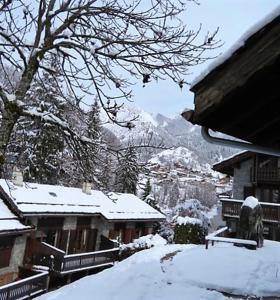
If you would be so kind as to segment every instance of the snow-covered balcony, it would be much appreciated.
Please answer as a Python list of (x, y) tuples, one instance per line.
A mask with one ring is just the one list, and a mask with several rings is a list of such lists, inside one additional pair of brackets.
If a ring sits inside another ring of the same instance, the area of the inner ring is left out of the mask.
[(35, 265), (47, 267), (50, 271), (55, 273), (59, 275), (63, 275), (85, 270), (87, 270), (99, 267), (105, 267), (112, 266), (118, 258), (119, 248), (115, 248), (104, 250), (91, 252), (87, 252), (67, 255), (64, 251), (46, 243), (38, 243), (37, 247), (37, 252), (33, 258), (33, 262)]
[(38, 274), (34, 274), (23, 279), (20, 279), (14, 282), (5, 285), (0, 287), (0, 300), (4, 300), (29, 299), (34, 296), (45, 292), (48, 290), (48, 280), (49, 282), (48, 276), (49, 276), (48, 272), (42, 272)]
[[(231, 218), (239, 218), (241, 207), (243, 203), (243, 200), (229, 199), (221, 199), (222, 205), (222, 215), (224, 219)], [(260, 202), (263, 212), (263, 220), (264, 222), (273, 223), (280, 223), (280, 203), (276, 203)]]

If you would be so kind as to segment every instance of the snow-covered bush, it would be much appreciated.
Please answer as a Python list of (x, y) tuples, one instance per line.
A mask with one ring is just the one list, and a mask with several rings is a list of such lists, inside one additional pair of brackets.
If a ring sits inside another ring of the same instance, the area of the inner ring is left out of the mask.
[(154, 235), (150, 234), (149, 235), (143, 236), (137, 239), (133, 240), (133, 242), (128, 244), (124, 244), (120, 246), (120, 260), (122, 260), (141, 250), (148, 249), (155, 246), (159, 246), (166, 245), (167, 241), (159, 235), (157, 234)]
[(191, 199), (187, 200), (183, 203), (178, 204), (174, 209), (173, 212), (176, 217), (175, 219), (179, 218), (176, 216), (185, 217), (189, 217), (199, 219), (204, 227), (208, 227), (210, 221), (208, 216), (209, 208), (208, 208), (203, 205), (202, 205), (200, 201), (196, 199)]
[(176, 224), (174, 232), (174, 242), (177, 244), (203, 244), (205, 240), (205, 236), (207, 235), (207, 227), (204, 226), (202, 221), (201, 220), (196, 218), (192, 218), (187, 216), (188, 217), (177, 217), (176, 220)]

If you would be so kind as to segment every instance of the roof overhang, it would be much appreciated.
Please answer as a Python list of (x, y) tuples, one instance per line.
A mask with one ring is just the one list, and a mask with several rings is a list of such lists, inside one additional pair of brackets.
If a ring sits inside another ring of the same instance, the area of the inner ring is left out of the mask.
[(28, 226), (24, 229), (7, 230), (1, 230), (0, 233), (0, 237), (7, 236), (15, 235), (16, 236), (21, 235), (26, 233), (30, 233), (30, 232), (35, 230), (35, 228), (30, 226), (28, 228)]
[(218, 66), (199, 82), (191, 88), (195, 95), (195, 107), (194, 111), (188, 111), (182, 114), (184, 118), (194, 124), (197, 124), (258, 145), (280, 147), (280, 87), (279, 83), (280, 73), (280, 15), (247, 39), (243, 46), (236, 50), (228, 59)]
[(254, 154), (251, 152), (247, 151), (245, 152), (239, 153), (233, 156), (213, 165), (212, 169), (215, 171), (232, 176), (234, 175), (234, 168), (239, 166), (242, 162), (253, 158)]

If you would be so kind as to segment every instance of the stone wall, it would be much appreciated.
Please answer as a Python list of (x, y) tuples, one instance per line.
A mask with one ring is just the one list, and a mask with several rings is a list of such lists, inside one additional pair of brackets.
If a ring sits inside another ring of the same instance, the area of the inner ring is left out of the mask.
[(253, 185), (252, 184), (250, 178), (250, 170), (253, 165), (253, 159), (250, 159), (240, 163), (240, 167), (238, 168), (234, 168), (233, 190), (233, 198), (235, 199), (244, 200), (244, 188), (245, 186), (249, 187)]

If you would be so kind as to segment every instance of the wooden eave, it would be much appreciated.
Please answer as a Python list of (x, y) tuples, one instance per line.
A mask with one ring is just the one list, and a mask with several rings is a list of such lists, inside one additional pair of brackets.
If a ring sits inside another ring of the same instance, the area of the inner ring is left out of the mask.
[(192, 123), (207, 127), (215, 131), (217, 131), (257, 144), (268, 146), (280, 146), (280, 61), (280, 15), (278, 17), (250, 37), (229, 59), (217, 67), (191, 89), (195, 94), (195, 110), (183, 113), (183, 117)]
[(15, 203), (11, 198), (4, 190), (0, 185), (0, 197), (11, 211), (18, 217), (20, 218), (18, 219), (23, 219), (23, 215), (21, 211), (20, 211)]

